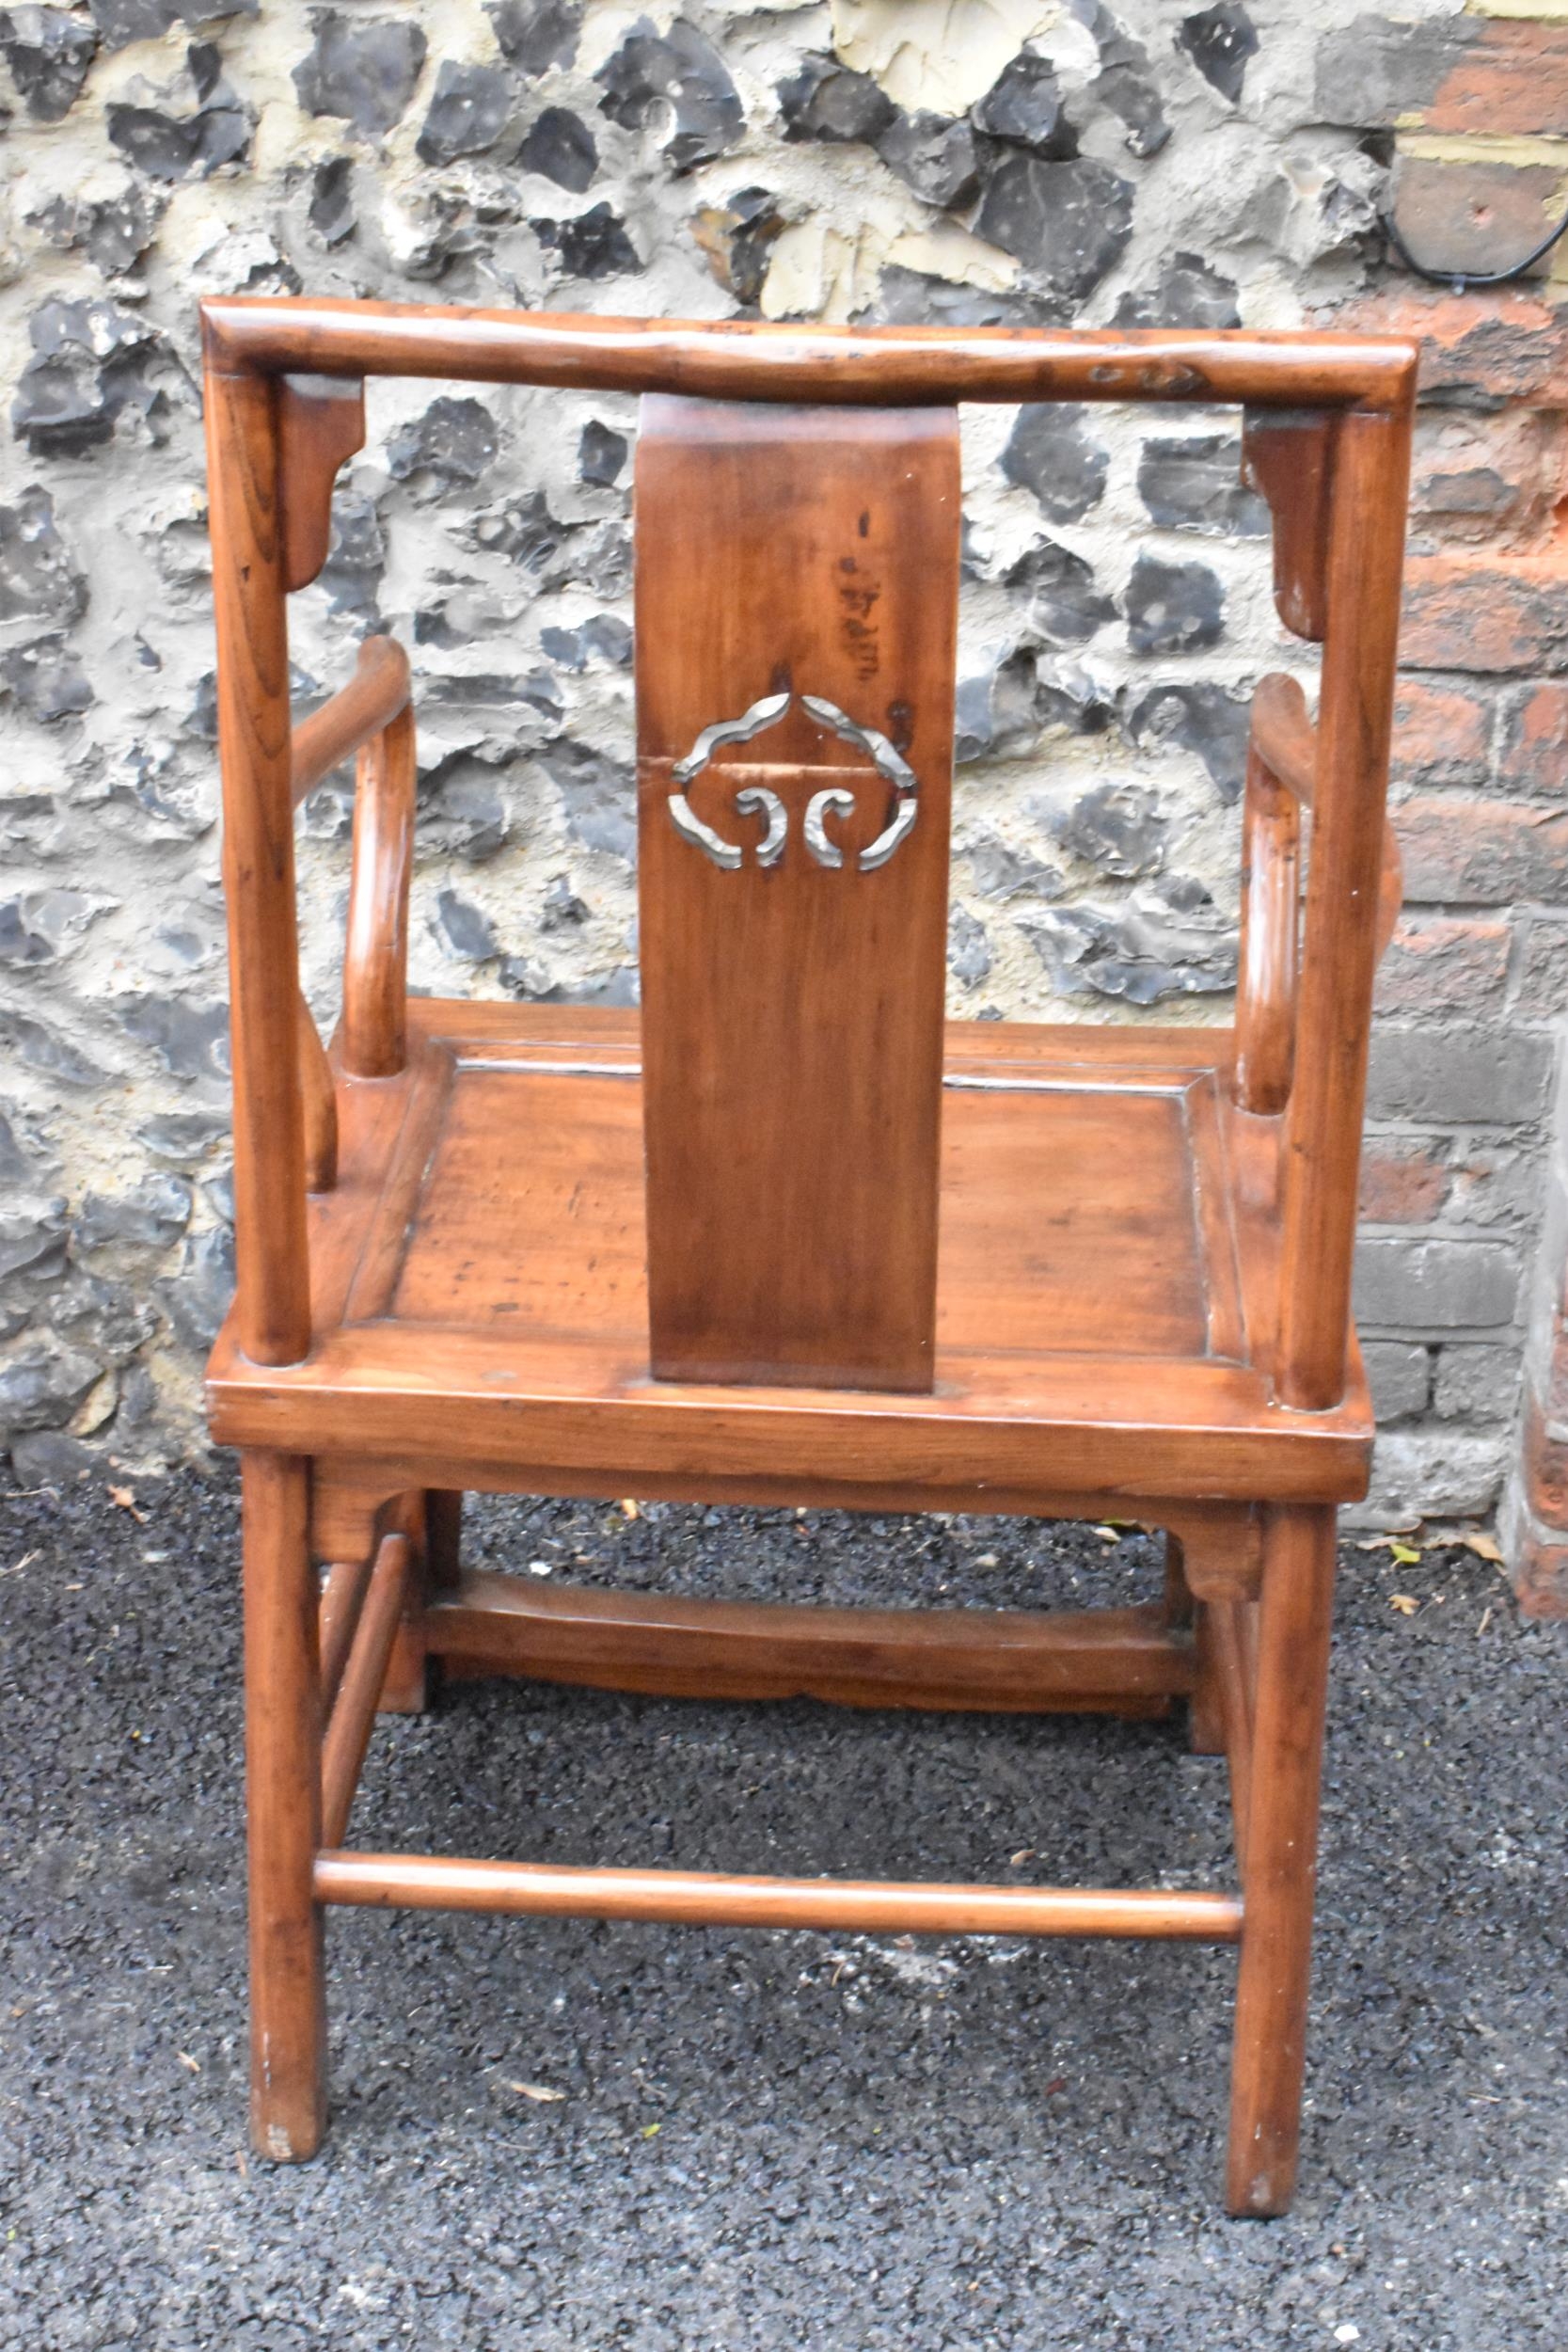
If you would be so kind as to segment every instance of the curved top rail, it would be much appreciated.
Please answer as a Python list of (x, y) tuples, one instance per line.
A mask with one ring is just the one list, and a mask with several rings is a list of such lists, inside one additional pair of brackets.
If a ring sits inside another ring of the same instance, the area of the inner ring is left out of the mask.
[(889, 405), (1046, 400), (1243, 403), (1270, 406), (1402, 408), (1413, 395), (1418, 346), (1407, 339), (1235, 330), (1087, 330), (887, 326), (865, 328), (728, 321), (681, 322), (304, 298), (221, 297), (200, 305), (209, 365), (220, 371), (429, 376), (726, 399)]

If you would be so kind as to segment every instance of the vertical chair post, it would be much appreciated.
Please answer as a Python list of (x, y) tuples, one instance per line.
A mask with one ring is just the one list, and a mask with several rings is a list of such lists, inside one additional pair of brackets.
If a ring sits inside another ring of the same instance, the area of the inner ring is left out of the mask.
[(1289, 1105), (1277, 1380), (1280, 1402), (1306, 1410), (1324, 1410), (1339, 1403), (1344, 1390), (1362, 1119), (1373, 977), (1410, 448), (1410, 419), (1408, 406), (1390, 412), (1350, 411), (1337, 425), (1324, 647), (1295, 1075)]
[(243, 1457), (247, 1817), (249, 1880), (252, 2142), (258, 2153), (277, 2161), (299, 2161), (316, 2153), (325, 2126), (323, 1911), (313, 1898), (312, 1872), (321, 1839), (321, 1697), (319, 1675), (317, 1583), (308, 1544), (308, 1463), (301, 1457), (251, 1449)]
[(295, 910), (288, 663), (276, 387), (265, 377), (208, 368), (205, 383), (211, 534), (217, 641), (217, 707), (224, 812), (223, 870), (230, 940), (238, 1322), (241, 1347), (256, 1362), (285, 1365), (309, 1353), (310, 1323), (305, 1200), (305, 1145), (297, 1034), (299, 986)]
[[(258, 1363), (289, 1364), (306, 1357), (310, 1343), (304, 1120), (301, 1080), (283, 524), (277, 389), (265, 376), (208, 366), (205, 387), (224, 822), (223, 866), (230, 942), (238, 1336), (243, 1352)], [(317, 1589), (308, 1542), (308, 1463), (298, 1456), (254, 1450), (243, 1457), (247, 1796), (250, 1900), (252, 2137), (259, 2154), (290, 2161), (314, 2153), (325, 2127), (323, 1934), (310, 1878), (320, 1836), (320, 1709)]]
[(1243, 1867), (1244, 1911), (1238, 1979), (1227, 2189), (1228, 2209), (1237, 2216), (1271, 2217), (1288, 2210), (1296, 2174), (1315, 1885), (1318, 1822), (1335, 1559), (1335, 1512), (1330, 1506), (1289, 1506), (1273, 1509), (1266, 1521), (1253, 1740)]

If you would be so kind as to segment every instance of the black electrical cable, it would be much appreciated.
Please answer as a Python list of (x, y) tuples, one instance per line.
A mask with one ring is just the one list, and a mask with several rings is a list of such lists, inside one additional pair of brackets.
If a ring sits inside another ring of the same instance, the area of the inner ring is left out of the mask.
[(1422, 262), (1410, 250), (1389, 213), (1381, 216), (1381, 225), (1389, 244), (1407, 269), (1426, 281), (1448, 286), (1454, 294), (1506, 284), (1521, 277), (1554, 247), (1568, 230), (1568, 212), (1564, 216), (1535, 247), (1508, 268), (1488, 273), (1433, 268)]

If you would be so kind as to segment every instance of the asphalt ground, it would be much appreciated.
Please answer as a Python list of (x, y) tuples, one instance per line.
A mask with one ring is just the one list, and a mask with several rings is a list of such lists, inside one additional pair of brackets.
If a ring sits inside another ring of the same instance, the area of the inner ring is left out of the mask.
[[(1302, 2192), (1285, 2221), (1233, 2223), (1219, 2207), (1233, 1956), (1177, 1947), (945, 1942), (365, 1914), (335, 1914), (329, 1933), (334, 2125), (317, 2161), (273, 2169), (245, 2153), (237, 1502), (232, 1478), (189, 1473), (111, 1496), (102, 1485), (0, 1498), (4, 1723), (0, 1765), (0, 2344), (30, 2349), (452, 2345), (503, 2352), (1040, 2347), (1399, 2347), (1399, 2352), (1568, 2347), (1568, 1971), (1563, 1833), (1568, 1629), (1520, 1622), (1497, 1568), (1459, 1549), (1405, 1565), (1347, 1546), (1338, 1605)], [(1223, 1764), (1188, 1754), (1181, 1724), (855, 1714), (804, 1703), (745, 1708), (483, 1683), (377, 1730), (351, 1836), (355, 1843), (553, 1860), (1093, 1883), (1227, 1883), (1229, 1832)], [(473, 1509), (468, 1556), (521, 1572), (760, 1597), (1012, 1605), (1126, 1600), (1157, 1588), (1154, 1544), (1030, 1523), (493, 1502)]]

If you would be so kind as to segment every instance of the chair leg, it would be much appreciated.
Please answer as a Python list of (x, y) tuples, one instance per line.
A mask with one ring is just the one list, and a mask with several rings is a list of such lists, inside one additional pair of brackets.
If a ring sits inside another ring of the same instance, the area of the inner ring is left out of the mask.
[(1164, 1610), (1166, 1623), (1173, 1627), (1190, 1627), (1194, 1621), (1195, 1608), (1194, 1597), (1186, 1577), (1184, 1549), (1181, 1539), (1167, 1531), (1164, 1542)]
[(1201, 1756), (1223, 1756), (1227, 1744), (1214, 1653), (1212, 1624), (1206, 1605), (1199, 1603), (1195, 1608), (1194, 1639), (1197, 1678), (1188, 1705), (1189, 1745), (1193, 1753)]
[(297, 1456), (249, 1449), (243, 1457), (247, 1801), (251, 1984), (251, 2134), (258, 2154), (281, 2162), (308, 2159), (320, 2147), (325, 2118), (323, 1913), (312, 1898), (312, 1868), (320, 1842), (322, 1721), (318, 1659), (318, 1593), (308, 1540), (308, 1462)]
[(425, 1608), (434, 1595), (457, 1583), (460, 1573), (461, 1514), (463, 1499), (461, 1491), (432, 1489), (408, 1496), (407, 1531), (415, 1541), (418, 1556), (408, 1584), (407, 1607), (397, 1635), (378, 1705), (378, 1713), (422, 1714), (429, 1701), (428, 1651), (422, 1628)]
[(1167, 1626), (1192, 1629), (1198, 1671), (1196, 1683), (1188, 1702), (1189, 1744), (1194, 1753), (1206, 1756), (1223, 1753), (1225, 1743), (1204, 1610), (1196, 1600), (1186, 1576), (1184, 1549), (1180, 1538), (1167, 1532), (1165, 1538), (1164, 1608)]
[(1320, 1505), (1273, 1509), (1265, 1532), (1244, 1893), (1245, 1910), (1239, 1965), (1227, 2175), (1227, 2206), (1232, 2215), (1265, 2217), (1285, 2213), (1293, 2194), (1298, 2149), (1335, 1554), (1336, 1513)]

